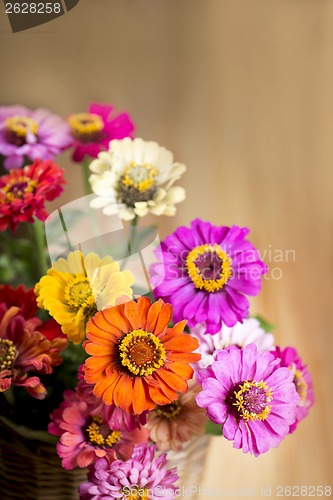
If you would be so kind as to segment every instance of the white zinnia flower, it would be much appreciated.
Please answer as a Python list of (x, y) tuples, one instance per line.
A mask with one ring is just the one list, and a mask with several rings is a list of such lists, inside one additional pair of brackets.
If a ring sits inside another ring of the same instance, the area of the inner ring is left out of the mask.
[(127, 138), (120, 140), (112, 140), (109, 147), (109, 151), (100, 153), (98, 158), (91, 163), (90, 170), (94, 173), (89, 177), (93, 192), (98, 196), (91, 203), (92, 208), (103, 208), (103, 212), (109, 216), (118, 213), (122, 219), (129, 220), (147, 215), (149, 212), (155, 215), (174, 215), (176, 211), (175, 205), (185, 199), (185, 188), (173, 185), (182, 175), (186, 170), (186, 165), (179, 163), (175, 163), (171, 152), (160, 146), (156, 142), (146, 141), (139, 138), (134, 139)]
[(219, 332), (213, 335), (204, 333), (206, 329), (204, 325), (199, 324), (190, 330), (190, 334), (198, 339), (200, 344), (198, 350), (202, 356), (201, 360), (195, 364), (195, 370), (205, 368), (213, 363), (215, 354), (217, 350), (221, 350), (230, 345), (236, 345), (241, 348), (251, 343), (255, 343), (259, 351), (270, 350), (275, 350), (274, 339), (273, 335), (264, 331), (260, 326), (259, 320), (252, 318), (248, 318), (242, 323), (237, 323), (234, 327), (229, 327), (224, 324)]

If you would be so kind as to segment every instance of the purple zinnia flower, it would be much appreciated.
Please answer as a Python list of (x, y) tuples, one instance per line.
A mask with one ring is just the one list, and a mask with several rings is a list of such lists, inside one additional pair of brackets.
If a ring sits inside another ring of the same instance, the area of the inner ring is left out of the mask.
[(155, 446), (141, 445), (135, 447), (132, 457), (126, 461), (117, 460), (110, 464), (107, 459), (101, 458), (92, 466), (88, 477), (89, 481), (80, 485), (80, 500), (92, 500), (137, 498), (141, 498), (145, 500), (153, 500), (163, 498), (170, 500), (174, 498), (175, 494), (175, 482), (179, 479), (175, 468), (168, 470), (167, 466), (166, 453), (161, 454), (158, 458), (155, 458)]
[(281, 360), (280, 366), (289, 368), (293, 374), (293, 381), (300, 398), (296, 411), (296, 421), (290, 426), (290, 434), (296, 429), (298, 423), (306, 417), (315, 400), (313, 388), (312, 376), (308, 370), (306, 365), (304, 365), (296, 349), (292, 347), (287, 347), (283, 350), (279, 347), (272, 353)]
[(279, 359), (275, 359), (275, 355), (267, 351), (258, 352), (256, 344), (250, 344), (241, 349), (235, 346), (230, 346), (218, 352), (215, 360), (211, 366), (199, 372), (203, 391), (197, 395), (197, 402), (200, 407), (206, 408), (208, 417), (214, 422), (222, 425), (222, 435), (233, 442), (234, 448), (243, 449), (244, 453), (250, 452), (256, 456), (268, 451), (272, 447), (277, 447), (283, 438), (288, 434), (290, 426), (295, 422), (296, 410), (299, 400), (293, 381), (293, 375), (290, 370), (279, 366)]
[(200, 324), (190, 330), (190, 334), (194, 337), (198, 339), (199, 343), (198, 351), (201, 355), (201, 360), (193, 364), (195, 371), (210, 366), (214, 361), (216, 351), (223, 349), (230, 345), (235, 345), (240, 348), (251, 343), (255, 344), (259, 351), (269, 350), (275, 350), (274, 339), (272, 333), (267, 333), (261, 328), (258, 320), (254, 318), (248, 318), (242, 323), (237, 323), (234, 327), (229, 327), (223, 324), (220, 331), (214, 335), (209, 335), (205, 334), (205, 326)]
[(69, 127), (63, 119), (46, 109), (40, 108), (35, 110), (31, 110), (23, 106), (0, 106), (0, 155), (5, 156), (4, 166), (7, 170), (19, 168), (23, 166), (25, 159), (33, 161), (37, 159), (44, 160), (52, 159), (63, 150), (67, 148), (72, 144), (72, 140)]
[(81, 163), (86, 156), (92, 158), (97, 158), (99, 153), (108, 149), (110, 141), (114, 139), (122, 139), (126, 137), (132, 137), (134, 129), (134, 123), (128, 113), (121, 113), (112, 117), (113, 109), (112, 105), (104, 105), (96, 103), (91, 103), (87, 112), (70, 115), (68, 119), (74, 142), (73, 161)]
[(213, 226), (208, 222), (197, 219), (191, 223), (191, 228), (179, 227), (172, 235), (168, 236), (156, 251), (156, 255), (162, 263), (156, 263), (151, 266), (152, 281), (155, 297), (162, 298), (173, 305), (175, 322), (184, 318), (188, 320), (188, 324), (191, 328), (200, 323), (206, 323), (206, 333), (216, 334), (220, 329), (223, 323), (231, 327), (248, 316), (249, 303), (244, 294), (254, 296), (258, 294), (261, 288), (261, 275), (265, 273), (267, 269), (265, 264), (260, 260), (259, 251), (245, 238), (250, 230), (238, 226), (226, 227)]

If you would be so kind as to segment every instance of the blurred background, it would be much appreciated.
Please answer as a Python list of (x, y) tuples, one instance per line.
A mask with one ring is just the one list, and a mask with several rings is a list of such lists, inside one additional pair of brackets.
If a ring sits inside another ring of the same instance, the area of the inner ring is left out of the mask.
[[(250, 238), (262, 253), (270, 271), (265, 279), (261, 295), (252, 302), (252, 312), (259, 313), (276, 326), (275, 334), (279, 345), (296, 345), (314, 377), (317, 403), (295, 434), (286, 438), (278, 448), (256, 459), (232, 448), (232, 444), (220, 438), (213, 438), (205, 468), (203, 487), (223, 488), (227, 491), (254, 488), (259, 499), (263, 486), (329, 485), (331, 480), (333, 441), (332, 426), (332, 329), (330, 319), (332, 309), (333, 177), (333, 2), (326, 0), (228, 0), (81, 0), (74, 10), (46, 25), (13, 35), (3, 9), (0, 13), (1, 73), (0, 83), (2, 104), (22, 104), (33, 108), (43, 106), (61, 115), (84, 111), (90, 101), (113, 103), (118, 111), (129, 111), (137, 124), (137, 136), (157, 141), (174, 152), (176, 160), (187, 164), (188, 170), (181, 183), (187, 190), (187, 200), (181, 204), (176, 217), (157, 219), (162, 237), (198, 216), (219, 225), (244, 225), (251, 229)], [(65, 153), (59, 162), (65, 167), (68, 184), (61, 204), (83, 196), (83, 185), (79, 168)]]

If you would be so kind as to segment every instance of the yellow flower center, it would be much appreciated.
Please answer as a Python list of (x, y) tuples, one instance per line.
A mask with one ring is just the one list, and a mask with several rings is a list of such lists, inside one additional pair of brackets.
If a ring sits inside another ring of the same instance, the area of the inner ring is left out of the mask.
[(307, 394), (308, 386), (304, 379), (303, 378), (302, 372), (294, 367), (290, 366), (289, 369), (291, 369), (294, 373), (294, 377), (293, 381), (295, 385), (297, 393), (299, 394), (301, 400), (300, 403), (302, 404), (306, 400)]
[(0, 339), (0, 371), (4, 370), (9, 369), (11, 368), (16, 358), (17, 352), (14, 344), (11, 340), (7, 339)]
[(86, 317), (90, 317), (94, 315), (97, 311), (96, 302), (94, 297), (92, 291), (88, 278), (84, 276), (76, 275), (78, 276), (73, 277), (66, 287), (64, 291), (64, 299), (66, 303), (70, 308), (76, 312), (83, 309), (83, 312)]
[(148, 500), (149, 496), (149, 489), (147, 488), (131, 487), (130, 489), (128, 488), (123, 490), (124, 496), (120, 498), (130, 500)]
[(5, 120), (6, 130), (11, 134), (12, 134), (18, 138), (25, 138), (28, 133), (33, 133), (31, 134), (36, 135), (38, 130), (38, 124), (32, 119), (28, 117), (24, 116), (13, 116), (15, 117), (10, 117)]
[(98, 140), (104, 127), (103, 119), (98, 115), (91, 113), (78, 113), (70, 116), (68, 120), (70, 126), (72, 131), (72, 135), (77, 139), (83, 142), (89, 143)]
[(111, 430), (105, 425), (103, 425), (101, 415), (97, 415), (92, 417), (92, 421), (86, 429), (90, 443), (102, 447), (111, 447), (119, 441), (121, 437), (121, 431), (114, 431), (108, 432)]
[(125, 170), (125, 174), (122, 180), (123, 185), (127, 187), (132, 187), (136, 189), (141, 193), (146, 191), (152, 187), (155, 183), (155, 178), (158, 172), (156, 168), (153, 167), (153, 165), (144, 163), (142, 164), (136, 163), (132, 161), (129, 166), (127, 166)]
[(129, 370), (132, 374), (142, 376), (150, 376), (154, 371), (163, 366), (166, 358), (166, 352), (160, 340), (154, 335), (141, 329), (138, 329), (126, 334), (119, 344), (119, 353), (121, 364)]
[(35, 180), (31, 180), (31, 178), (25, 176), (21, 176), (17, 178), (14, 178), (7, 184), (1, 189), (7, 195), (7, 200), (12, 201), (17, 198), (21, 198), (27, 193), (33, 193), (39, 183)]
[(157, 414), (161, 417), (166, 419), (171, 420), (180, 414), (182, 410), (181, 404), (180, 404), (179, 400), (177, 400), (169, 404), (161, 406), (157, 406), (155, 410)]
[(272, 392), (264, 381), (256, 382), (245, 381), (241, 384), (239, 384), (233, 395), (233, 404), (236, 408), (240, 417), (246, 421), (250, 420), (254, 421), (258, 420), (262, 421), (266, 419), (271, 411), (271, 407), (267, 404), (272, 401)]
[(203, 289), (209, 292), (215, 292), (221, 289), (227, 282), (232, 274), (231, 259), (226, 252), (222, 250), (218, 244), (210, 245), (210, 243), (196, 247), (190, 251), (186, 259), (186, 268), (191, 279), (197, 289)]

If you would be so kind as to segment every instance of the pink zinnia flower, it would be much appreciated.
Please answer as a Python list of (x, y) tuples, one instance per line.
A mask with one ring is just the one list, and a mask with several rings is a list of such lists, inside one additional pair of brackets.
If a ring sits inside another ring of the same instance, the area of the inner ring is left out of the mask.
[(38, 376), (30, 375), (31, 371), (38, 374), (49, 374), (53, 372), (53, 367), (61, 364), (62, 360), (59, 354), (68, 344), (66, 339), (56, 339), (49, 341), (43, 334), (38, 331), (38, 327), (43, 323), (38, 318), (26, 319), (22, 316), (18, 307), (12, 307), (8, 308), (3, 302), (0, 306), (0, 392), (4, 392), (12, 386), (21, 386), (25, 388), (29, 394), (38, 399), (43, 399), (46, 395), (46, 390)]
[(214, 334), (218, 332), (223, 324), (231, 327), (248, 316), (249, 310), (249, 302), (246, 295), (256, 296), (261, 288), (261, 278), (267, 269), (266, 265), (262, 262), (258, 250), (246, 239), (249, 229), (237, 227), (214, 226), (197, 218), (191, 224), (191, 228), (180, 227), (171, 235), (166, 238), (155, 252), (161, 262), (155, 263), (151, 266), (151, 276), (155, 297), (163, 300), (172, 304), (174, 308), (174, 318), (176, 322), (187, 318), (190, 329), (202, 322), (206, 327), (206, 333)]
[(293, 382), (293, 373), (287, 368), (279, 367), (280, 360), (275, 358), (274, 354), (267, 351), (258, 352), (256, 344), (250, 344), (241, 349), (235, 346), (230, 346), (218, 352), (215, 360), (211, 366), (199, 372), (203, 390), (197, 397), (197, 402), (200, 407), (206, 408), (208, 417), (214, 422), (222, 425), (222, 435), (232, 441), (235, 448), (242, 449), (244, 453), (250, 452), (256, 456), (268, 451), (272, 447), (277, 447), (283, 438), (288, 434), (290, 426), (296, 421), (296, 408), (300, 401)]
[(86, 467), (101, 457), (106, 457), (110, 463), (118, 458), (125, 460), (131, 456), (135, 445), (147, 441), (148, 437), (148, 431), (144, 429), (140, 430), (137, 429), (131, 432), (121, 429), (111, 429), (107, 422), (103, 419), (102, 414), (94, 415), (95, 406), (83, 400), (78, 392), (66, 391), (64, 395), (65, 399), (58, 409), (51, 414), (52, 421), (47, 428), (51, 434), (60, 436), (60, 440), (57, 444), (57, 453), (62, 459), (62, 464), (64, 468), (68, 470), (78, 466), (82, 468)]
[(177, 468), (169, 469), (165, 452), (155, 459), (155, 446), (140, 445), (135, 447), (132, 457), (125, 461), (117, 460), (110, 464), (106, 459), (100, 459), (91, 467), (87, 482), (82, 484), (79, 491), (81, 500), (130, 499), (159, 500), (161, 497), (167, 500), (171, 500), (175, 497), (177, 488), (175, 485), (179, 478), (176, 469)]
[(149, 413), (147, 426), (150, 433), (150, 439), (156, 443), (157, 449), (165, 451), (170, 450), (178, 451), (182, 449), (184, 443), (193, 437), (203, 435), (205, 431), (205, 426), (208, 420), (203, 409), (196, 404), (196, 395), (200, 392), (201, 388), (194, 380), (190, 380), (188, 384), (190, 389), (184, 394), (179, 394), (179, 399), (167, 405), (157, 407)]
[(114, 139), (122, 139), (128, 136), (131, 137), (134, 130), (134, 124), (128, 113), (122, 113), (111, 118), (113, 107), (109, 105), (104, 105), (96, 103), (92, 103), (89, 107), (87, 112), (71, 115), (68, 120), (71, 130), (74, 142), (73, 160), (80, 163), (87, 156), (93, 158), (97, 158), (100, 152), (108, 149), (110, 141)]
[(53, 200), (61, 194), (63, 190), (62, 185), (66, 183), (63, 177), (64, 170), (58, 167), (52, 160), (42, 161), (36, 160), (33, 164), (20, 169), (12, 170), (7, 174), (0, 177), (0, 231), (4, 231), (8, 226), (14, 231), (20, 222), (34, 222), (34, 216), (43, 221), (50, 215), (45, 209), (45, 202)]
[(82, 369), (82, 365), (79, 370), (79, 381), (76, 388), (76, 391), (81, 398), (89, 404), (91, 405), (92, 409), (91, 414), (94, 415), (102, 414), (103, 420), (114, 430), (119, 430), (124, 429), (128, 431), (132, 431), (135, 429), (140, 429), (147, 421), (147, 411), (139, 415), (130, 414), (113, 404), (109, 405), (104, 404), (102, 400), (94, 395), (93, 391), (94, 386), (90, 384), (87, 384), (83, 378)]
[(308, 414), (309, 410), (314, 404), (315, 400), (312, 377), (306, 365), (305, 366), (296, 349), (292, 347), (288, 347), (284, 349), (277, 347), (275, 352), (273, 354), (278, 358), (280, 358), (280, 366), (289, 368), (293, 375), (293, 382), (300, 397), (300, 399), (296, 411), (296, 421), (290, 426), (290, 433), (294, 432), (299, 422), (303, 420)]
[(33, 161), (37, 159), (45, 160), (52, 159), (63, 150), (71, 146), (72, 140), (69, 127), (63, 119), (47, 110), (40, 108), (35, 110), (31, 110), (23, 106), (0, 106), (0, 155), (5, 156), (4, 166), (7, 170), (19, 168), (24, 164), (25, 159)]
[(215, 358), (214, 355), (217, 351), (231, 345), (235, 345), (241, 348), (248, 344), (253, 343), (257, 345), (259, 351), (268, 350), (274, 350), (274, 338), (272, 334), (266, 332), (261, 328), (258, 320), (254, 318), (248, 318), (242, 323), (237, 323), (234, 327), (229, 327), (223, 324), (220, 331), (213, 335), (205, 334), (205, 325), (200, 324), (189, 330), (190, 334), (198, 339), (199, 343), (198, 351), (201, 355), (201, 360), (193, 364), (195, 371), (207, 367), (213, 363)]

